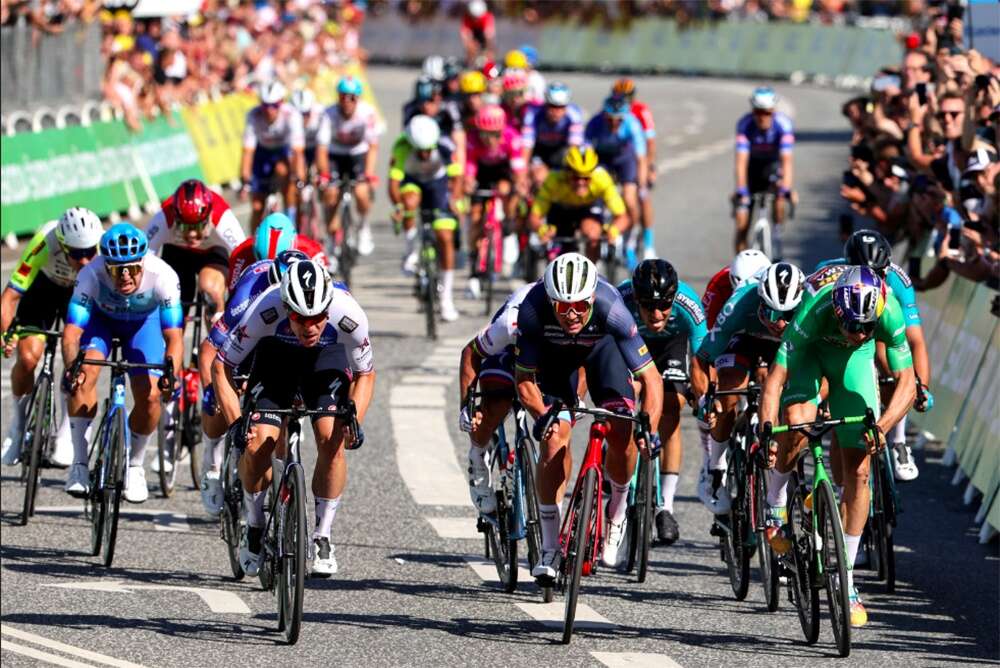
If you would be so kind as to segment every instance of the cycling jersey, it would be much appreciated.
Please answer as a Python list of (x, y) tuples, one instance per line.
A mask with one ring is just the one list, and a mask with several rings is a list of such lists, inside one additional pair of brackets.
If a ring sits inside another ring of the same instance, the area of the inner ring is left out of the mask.
[(648, 106), (644, 102), (634, 101), (631, 106), (631, 113), (639, 122), (642, 128), (645, 137), (649, 139), (656, 137), (655, 124), (652, 113)]
[(771, 162), (777, 161), (780, 155), (789, 154), (793, 151), (794, 139), (793, 127), (791, 119), (776, 111), (773, 115), (771, 126), (765, 130), (760, 128), (754, 119), (753, 114), (746, 114), (738, 122), (736, 126), (736, 153), (748, 153), (752, 163)]
[(214, 191), (210, 190), (211, 198), (208, 231), (195, 245), (189, 245), (178, 225), (173, 194), (162, 202), (160, 211), (152, 217), (146, 229), (149, 246), (151, 253), (159, 253), (165, 245), (178, 246), (188, 251), (204, 253), (220, 247), (225, 250), (226, 257), (247, 238), (239, 221), (224, 198)]
[[(911, 280), (907, 273), (897, 264), (891, 263), (886, 273), (885, 282), (902, 307), (906, 326), (919, 326), (921, 322), (915, 291)], [(841, 257), (823, 261), (817, 264), (813, 273), (806, 280), (807, 290), (811, 293), (816, 292), (828, 283), (834, 283), (839, 276), (850, 266), (845, 258)]]
[(493, 34), (495, 30), (495, 20), (492, 12), (487, 12), (479, 17), (474, 17), (467, 13), (463, 15), (460, 28), (460, 32), (470, 34), (479, 38)]
[(551, 172), (543, 182), (532, 205), (532, 212), (544, 217), (554, 205), (566, 208), (576, 208), (589, 207), (601, 199), (614, 217), (623, 215), (627, 209), (609, 173), (603, 167), (598, 167), (591, 176), (587, 193), (582, 197), (578, 196), (574, 190), (568, 173), (562, 170)]
[(535, 148), (546, 151), (553, 151), (573, 145), (580, 146), (583, 142), (583, 117), (582, 112), (576, 104), (571, 104), (566, 107), (566, 112), (557, 123), (553, 123), (549, 120), (545, 105), (531, 105), (525, 113), (522, 129), (522, 142), (528, 150)]
[(142, 259), (143, 269), (138, 290), (127, 296), (119, 293), (107, 271), (105, 257), (98, 256), (80, 271), (67, 313), (67, 323), (86, 328), (95, 312), (113, 321), (138, 322), (158, 313), (160, 326), (163, 330), (183, 327), (179, 280), (173, 269), (156, 255), (147, 255)]
[[(440, 141), (452, 150), (456, 148), (452, 139), (452, 135), (456, 128), (463, 128), (460, 106), (456, 103), (442, 100), (439, 112), (433, 117), (439, 126), (441, 137)], [(422, 114), (419, 103), (414, 99), (404, 105), (403, 112), (403, 127), (405, 127), (414, 116)]]
[(611, 131), (605, 113), (599, 113), (590, 119), (586, 126), (584, 133), (585, 140), (595, 148), (602, 163), (612, 163), (625, 156), (641, 157), (646, 155), (646, 145), (645, 136), (639, 121), (630, 113), (625, 115), (615, 131)]
[(685, 282), (679, 281), (676, 296), (664, 329), (659, 332), (653, 332), (646, 325), (639, 312), (639, 306), (634, 293), (631, 279), (627, 279), (618, 285), (618, 290), (638, 326), (639, 334), (650, 349), (651, 357), (658, 362), (671, 343), (679, 338), (689, 343), (692, 350), (697, 351), (708, 332), (705, 315), (700, 306), (697, 293)]
[(518, 315), (521, 304), (526, 296), (537, 283), (532, 283), (523, 286), (513, 293), (496, 312), (490, 322), (477, 335), (473, 341), (473, 350), (483, 358), (501, 354), (515, 344), (518, 330)]
[(771, 334), (758, 317), (758, 310), (761, 302), (756, 283), (740, 287), (725, 303), (717, 315), (715, 325), (708, 332), (696, 355), (701, 359), (712, 364), (725, 352), (731, 341), (738, 335), (777, 342), (779, 338)]
[(487, 146), (480, 140), (478, 132), (469, 133), (467, 145), (465, 173), (474, 179), (480, 166), (485, 167), (490, 166), (509, 165), (510, 170), (516, 174), (524, 173), (527, 167), (524, 157), (520, 134), (510, 126), (506, 126), (503, 131), (499, 142), (492, 148)]
[(269, 270), (274, 261), (269, 259), (265, 259), (253, 263), (237, 277), (235, 283), (230, 285), (229, 296), (222, 318), (218, 319), (209, 332), (208, 339), (216, 349), (221, 348), (229, 331), (236, 326), (244, 313), (252, 301), (271, 285), (269, 278)]
[[(286, 308), (281, 297), (280, 286), (275, 285), (262, 292), (247, 308), (238, 324), (232, 328), (218, 353), (219, 359), (229, 367), (238, 366), (263, 339), (272, 339), (299, 348), (305, 348), (292, 331)], [(365, 312), (349, 292), (341, 286), (334, 285), (334, 297), (327, 310), (328, 321), (315, 348), (340, 346), (346, 350), (351, 370), (356, 374), (366, 374), (374, 371), (373, 349), (370, 342), (368, 320)]]
[[(244, 270), (248, 270), (256, 260), (254, 253), (254, 238), (248, 238), (233, 251), (229, 258), (229, 265), (227, 281), (228, 291), (232, 291), (240, 280)], [(330, 266), (321, 243), (304, 235), (296, 234), (291, 248), (303, 252), (311, 259), (316, 260), (326, 267)]]
[(287, 103), (282, 103), (276, 120), (272, 123), (267, 120), (263, 105), (256, 106), (247, 113), (242, 146), (246, 149), (258, 149), (273, 150), (290, 148), (295, 149), (304, 149), (305, 141), (302, 116), (294, 107)]
[(327, 147), (329, 153), (335, 155), (362, 155), (368, 152), (370, 148), (378, 142), (378, 138), (384, 130), (373, 107), (360, 99), (352, 116), (348, 119), (343, 116), (339, 105), (335, 104), (326, 109), (323, 115), (317, 137), (317, 144)]
[(319, 104), (315, 104), (308, 113), (302, 115), (303, 121), (303, 128), (305, 148), (313, 151), (318, 144), (318, 136), (324, 117), (326, 111), (323, 106)]
[(438, 179), (449, 177), (457, 177), (462, 175), (462, 165), (455, 161), (454, 151), (442, 144), (431, 150), (429, 158), (424, 160), (419, 157), (404, 133), (399, 136), (392, 147), (389, 176), (391, 180), (403, 180), (405, 176), (418, 183), (428, 183)]
[(718, 314), (724, 305), (733, 294), (733, 288), (730, 276), (730, 267), (726, 266), (715, 274), (709, 281), (706, 287), (705, 292), (701, 299), (701, 303), (706, 315), (708, 328), (714, 327)]
[(16, 269), (12, 273), (7, 286), (20, 293), (25, 293), (31, 286), (40, 272), (55, 285), (65, 288), (72, 287), (78, 275), (57, 236), (58, 221), (53, 220), (45, 223), (31, 239), (22, 254)]

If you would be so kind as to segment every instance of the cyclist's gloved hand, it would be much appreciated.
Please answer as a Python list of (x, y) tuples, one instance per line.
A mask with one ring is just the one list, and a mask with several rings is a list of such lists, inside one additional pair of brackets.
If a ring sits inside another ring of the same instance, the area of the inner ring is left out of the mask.
[(461, 432), (470, 433), (473, 429), (472, 418), (467, 407), (463, 406), (460, 412), (459, 419), (459, 428)]
[(650, 441), (648, 445), (648, 449), (651, 457), (658, 454), (662, 447), (662, 443), (660, 437), (658, 433), (651, 433), (650, 436)]
[(699, 427), (704, 431), (713, 429), (715, 421), (715, 414), (712, 408), (706, 405), (707, 396), (703, 395), (698, 399), (695, 415)]
[(537, 441), (543, 440), (549, 427), (555, 427), (558, 423), (558, 416), (553, 416), (549, 414), (549, 410), (547, 406), (546, 412), (536, 419), (532, 428), (532, 436)]
[(70, 369), (66, 369), (64, 372), (62, 382), (62, 388), (66, 394), (70, 395), (74, 394), (78, 385), (76, 377), (72, 373)]
[(214, 386), (210, 383), (205, 386), (202, 395), (202, 413), (207, 416), (214, 416), (216, 413), (216, 398), (214, 388)]
[(248, 444), (248, 435), (242, 418), (238, 418), (227, 428), (227, 436), (234, 447), (240, 450), (245, 450)]
[(12, 332), (8, 335), (6, 332), (2, 335), (3, 345), (3, 354), (5, 358), (11, 357), (15, 350), (18, 340), (18, 335)]
[(358, 423), (355, 432), (353, 441), (350, 446), (346, 447), (346, 449), (351, 450), (355, 450), (361, 448), (365, 441), (365, 435), (363, 427)]
[(926, 412), (932, 409), (934, 405), (934, 396), (926, 385), (921, 384), (918, 390), (916, 404), (916, 409), (920, 412)]

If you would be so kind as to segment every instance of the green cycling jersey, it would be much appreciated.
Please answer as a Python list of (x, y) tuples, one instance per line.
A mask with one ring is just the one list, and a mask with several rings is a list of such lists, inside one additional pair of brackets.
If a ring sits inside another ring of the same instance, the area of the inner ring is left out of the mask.
[(72, 265), (66, 252), (55, 233), (59, 222), (54, 220), (44, 224), (28, 243), (18, 263), (17, 267), (11, 275), (8, 286), (20, 293), (24, 293), (31, 287), (40, 272), (57, 286), (67, 288), (72, 287), (76, 279), (77, 271)]

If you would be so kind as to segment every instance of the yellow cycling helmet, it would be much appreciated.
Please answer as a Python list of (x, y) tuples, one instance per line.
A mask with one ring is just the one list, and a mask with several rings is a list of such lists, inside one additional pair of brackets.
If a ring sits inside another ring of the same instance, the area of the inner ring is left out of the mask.
[(583, 148), (576, 146), (571, 146), (567, 152), (564, 161), (565, 166), (569, 171), (582, 176), (589, 176), (596, 168), (598, 164), (598, 157), (594, 149), (588, 146)]
[(519, 69), (526, 70), (529, 66), (526, 55), (521, 50), (511, 50), (505, 55), (504, 62), (504, 66), (509, 69)]
[(482, 72), (475, 70), (469, 70), (462, 73), (459, 79), (459, 84), (460, 92), (467, 95), (484, 93), (487, 85), (486, 79)]

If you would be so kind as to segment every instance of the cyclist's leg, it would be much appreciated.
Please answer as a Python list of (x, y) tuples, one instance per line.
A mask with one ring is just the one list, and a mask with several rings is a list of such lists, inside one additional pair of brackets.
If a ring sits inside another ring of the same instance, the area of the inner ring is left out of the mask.
[(448, 180), (446, 176), (425, 185), (422, 195), (423, 200), (421, 206), (435, 212), (435, 219), (432, 225), (437, 242), (438, 259), (440, 268), (442, 315), (452, 320), (451, 314), (457, 315), (454, 310), (453, 293), (455, 258), (454, 238), (457, 222), (449, 211)]
[(258, 146), (253, 153), (251, 188), (251, 210), (250, 233), (254, 233), (262, 220), (264, 207), (271, 186), (275, 165), (279, 157), (278, 151), (263, 148)]
[(403, 214), (402, 226), (404, 238), (403, 268), (415, 271), (417, 260), (417, 251), (419, 230), (417, 224), (422, 198), (422, 186), (406, 176), (402, 181), (400, 191)]
[(346, 156), (330, 152), (329, 156), (330, 176), (331, 180), (323, 192), (323, 201), (327, 214), (327, 228), (330, 239), (334, 239), (336, 234), (340, 227), (340, 203), (342, 194), (339, 186), (340, 180), (344, 174), (343, 170)]
[[(73, 464), (68, 473), (65, 490), (75, 495), (85, 493), (89, 487), (88, 460), (88, 447), (91, 436), (91, 426), (97, 411), (97, 384), (101, 367), (88, 365), (81, 366), (83, 376), (82, 384), (67, 399), (71, 437), (73, 446)], [(105, 317), (99, 313), (94, 313), (81, 336), (80, 347), (87, 359), (105, 360), (110, 349), (111, 337)]]
[(590, 260), (596, 263), (600, 258), (601, 241), (604, 233), (602, 221), (589, 215), (589, 209), (584, 209), (582, 217), (579, 218), (579, 231), (584, 238), (585, 244), (584, 253)]
[[(536, 490), (538, 495), (543, 551), (553, 551), (559, 548), (558, 538), (561, 522), (561, 507), (572, 466), (572, 453), (570, 449), (570, 442), (572, 431), (572, 416), (567, 409), (561, 413), (551, 437), (543, 439), (539, 445), (539, 460), (536, 469)], [(536, 379), (546, 405), (551, 405), (557, 398), (569, 407), (576, 404), (576, 376), (573, 364), (559, 364), (560, 360), (551, 360), (552, 368), (539, 369)]]
[[(126, 499), (135, 502), (144, 501), (148, 495), (143, 468), (146, 447), (158, 424), (161, 412), (160, 391), (157, 384), (158, 378), (162, 375), (160, 371), (134, 370), (129, 373), (134, 404), (129, 416), (131, 448), (128, 475), (126, 479)], [(154, 313), (139, 323), (123, 323), (114, 329), (123, 341), (123, 356), (126, 361), (137, 363), (158, 364), (164, 362), (165, 344), (158, 315)]]
[(275, 180), (278, 191), (282, 194), (285, 212), (294, 220), (296, 216), (297, 206), (297, 192), (295, 180), (291, 175), (291, 159), (290, 152), (285, 152), (275, 164), (273, 176)]
[(365, 168), (367, 153), (351, 156), (352, 162), (352, 173), (355, 180), (354, 194), (357, 213), (359, 251), (364, 255), (370, 254), (374, 249), (371, 233), (369, 218), (372, 204), (372, 187), (365, 178)]
[(214, 319), (221, 316), (225, 308), (225, 298), (228, 254), (224, 247), (216, 247), (203, 257), (202, 266), (197, 275), (198, 290), (208, 296), (207, 311), (206, 316), (208, 320), (204, 325), (210, 327)]
[(687, 389), (687, 340), (683, 337), (676, 337), (657, 361), (657, 368), (662, 370), (664, 388), (663, 411), (658, 429), (661, 439), (662, 447), (660, 455), (660, 485), (663, 509), (673, 512), (673, 503), (682, 463), (682, 445), (680, 433), (680, 421), (681, 411), (685, 404), (685, 393)]
[[(631, 413), (635, 405), (634, 389), (630, 380), (631, 374), (613, 338), (607, 335), (596, 344), (583, 365), (586, 371), (590, 396), (596, 405), (611, 410)], [(633, 426), (627, 421), (612, 420), (607, 438), (608, 447), (605, 463), (605, 467), (612, 486), (612, 494), (608, 518), (619, 524), (624, 516), (628, 489), (637, 462), (638, 451), (632, 438)]]
[(495, 511), (495, 498), (492, 491), (489, 462), (489, 448), (493, 434), (510, 410), (515, 391), (512, 352), (505, 351), (500, 354), (488, 357), (482, 361), (477, 380), (482, 396), (479, 408), (480, 422), (469, 434), (470, 446), (468, 454), (470, 495), (473, 503), (480, 513), (489, 514)]

